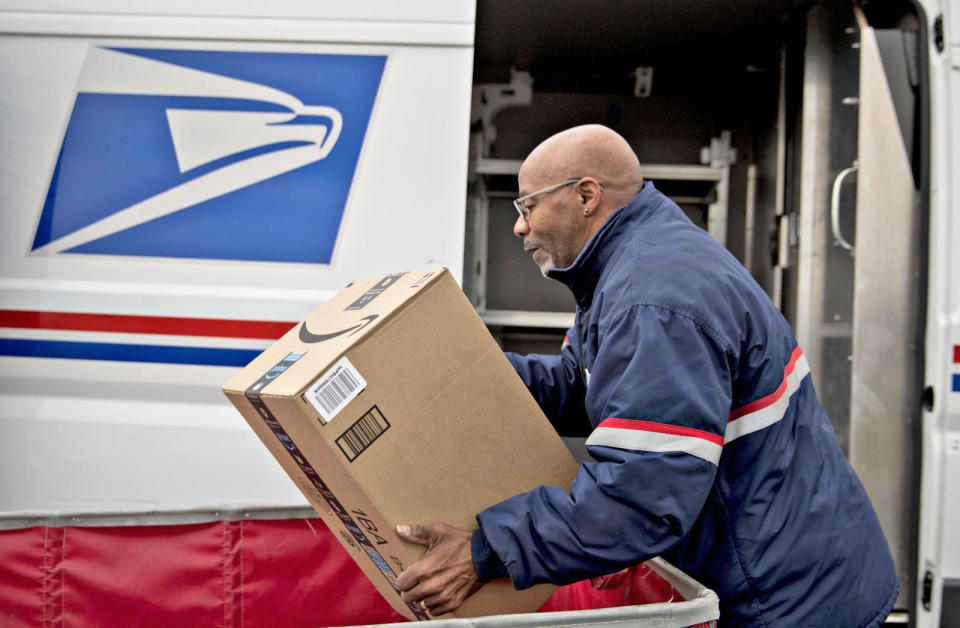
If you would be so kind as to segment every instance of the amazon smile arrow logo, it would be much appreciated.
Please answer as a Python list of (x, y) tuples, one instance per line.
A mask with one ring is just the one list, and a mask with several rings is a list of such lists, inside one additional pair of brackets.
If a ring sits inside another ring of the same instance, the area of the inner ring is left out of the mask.
[(301, 325), (299, 332), (299, 339), (305, 343), (319, 343), (345, 334), (354, 335), (378, 318), (379, 315), (375, 314), (361, 318), (361, 323), (344, 329), (329, 333), (323, 334), (315, 334), (310, 332), (307, 328), (306, 321)]

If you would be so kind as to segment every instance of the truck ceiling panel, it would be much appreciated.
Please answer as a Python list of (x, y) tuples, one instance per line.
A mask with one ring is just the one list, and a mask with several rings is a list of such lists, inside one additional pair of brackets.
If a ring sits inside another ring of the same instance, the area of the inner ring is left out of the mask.
[(586, 0), (568, 0), (558, 3), (547, 0), (530, 0), (520, 3), (509, 0), (479, 0), (477, 12), (476, 67), (514, 66), (524, 69), (552, 63), (566, 70), (588, 66), (602, 71), (602, 65), (632, 65), (674, 60), (679, 56), (701, 58), (704, 63), (751, 49), (766, 48), (777, 49), (762, 43), (779, 41), (783, 24), (793, 16), (802, 17), (809, 3), (802, 0), (745, 0), (734, 3), (703, 2), (699, 0), (679, 0), (660, 2), (654, 0), (597, 2)]
[(455, 22), (473, 24), (475, 9), (475, 0), (410, 0), (400, 3), (389, 0), (368, 0), (364, 2), (345, 2), (334, 0), (303, 2), (299, 0), (276, 0), (266, 3), (261, 0), (234, 0), (227, 2), (204, 0), (168, 0), (161, 2), (149, 0), (0, 0), (0, 11), (11, 11), (56, 14), (78, 13), (108, 15), (223, 17), (356, 20), (412, 22)]

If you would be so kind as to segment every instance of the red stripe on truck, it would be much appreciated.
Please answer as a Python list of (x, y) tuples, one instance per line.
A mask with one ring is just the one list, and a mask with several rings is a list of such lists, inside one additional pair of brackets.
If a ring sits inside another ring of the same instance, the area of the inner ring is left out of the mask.
[(190, 318), (108, 314), (14, 310), (0, 310), (0, 327), (61, 330), (109, 332), (260, 339), (277, 339), (297, 324), (293, 322), (202, 318)]

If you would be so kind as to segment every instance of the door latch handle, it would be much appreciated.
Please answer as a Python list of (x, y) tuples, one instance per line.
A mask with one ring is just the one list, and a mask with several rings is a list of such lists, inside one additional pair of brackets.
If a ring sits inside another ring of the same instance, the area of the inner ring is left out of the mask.
[(844, 238), (841, 232), (839, 221), (839, 206), (841, 186), (844, 180), (848, 175), (857, 171), (859, 166), (856, 159), (851, 166), (843, 170), (838, 174), (833, 182), (831, 200), (831, 227), (835, 243), (853, 254), (854, 246)]

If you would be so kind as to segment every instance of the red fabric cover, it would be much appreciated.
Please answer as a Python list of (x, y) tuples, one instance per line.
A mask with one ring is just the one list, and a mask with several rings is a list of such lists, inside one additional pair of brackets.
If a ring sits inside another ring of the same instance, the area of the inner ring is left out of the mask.
[[(370, 583), (320, 519), (256, 520), (166, 526), (30, 528), (0, 532), (0, 625), (5, 627), (34, 626), (88, 626), (113, 627), (191, 625), (216, 626), (338, 626), (403, 621)], [(672, 587), (642, 564), (604, 581), (608, 589), (596, 590), (589, 580), (560, 588), (540, 611), (579, 610), (682, 599)]]
[(376, 591), (319, 519), (257, 520), (169, 526), (32, 528), (0, 532), (0, 626), (163, 626), (180, 625), (213, 626), (335, 626), (403, 620)]
[(583, 581), (562, 587), (541, 607), (540, 612), (604, 608), (629, 605), (636, 605), (683, 600), (680, 594), (666, 581), (648, 567), (641, 564), (610, 575)]

